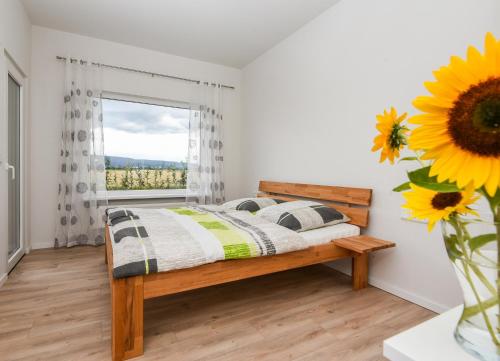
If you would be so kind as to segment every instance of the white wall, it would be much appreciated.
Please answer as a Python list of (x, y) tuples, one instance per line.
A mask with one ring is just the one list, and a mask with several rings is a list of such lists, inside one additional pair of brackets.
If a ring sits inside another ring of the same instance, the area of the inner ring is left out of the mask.
[(22, 4), (17, 0), (0, 0), (0, 42), (8, 53), (15, 61), (18, 67), (26, 74), (28, 74), (30, 69), (31, 40), (31, 24)]
[[(25, 77), (24, 110), (24, 117), (25, 123), (29, 124), (29, 84), (31, 41), (31, 25), (23, 6), (18, 0), (0, 0), (0, 160), (2, 161), (7, 158), (7, 100), (6, 96), (7, 82), (7, 62), (12, 62)], [(7, 268), (7, 249), (8, 245), (7, 224), (7, 215), (9, 211), (7, 203), (7, 181), (8, 173), (3, 170), (3, 164), (0, 167), (0, 286), (5, 279)], [(26, 239), (29, 239), (29, 232), (27, 232)], [(29, 158), (24, 160), (28, 162)]]
[[(32, 219), (31, 226), (33, 230), (32, 243), (33, 248), (52, 247), (55, 223), (58, 168), (59, 139), (62, 110), (64, 64), (55, 59), (56, 55), (75, 57), (108, 64), (142, 69), (196, 79), (213, 81), (235, 86), (236, 90), (225, 90), (224, 112), (225, 116), (224, 131), (225, 137), (225, 173), (227, 197), (232, 198), (239, 195), (240, 176), (240, 107), (241, 71), (237, 69), (170, 55), (121, 44), (33, 26), (32, 31), (32, 149)], [(103, 76), (103, 86), (105, 91), (188, 102), (191, 94), (186, 83), (114, 70), (105, 70)]]
[[(425, 225), (400, 219), (402, 196), (391, 192), (392, 187), (403, 182), (405, 166), (378, 165), (378, 155), (370, 152), (375, 131), (375, 115), (391, 105), (402, 111), (413, 112), (411, 100), (424, 92), (423, 82), (432, 78), (432, 70), (448, 63), (449, 56), (455, 54), (464, 55), (468, 44), (481, 46), (486, 32), (491, 31), (500, 38), (500, 2), (496, 0), (428, 0), (412, 1), (390, 0), (345, 0), (331, 8), (243, 69), (243, 134), (242, 138), (243, 190), (245, 194), (255, 193), (259, 179), (374, 188), (369, 234), (397, 242), (397, 248), (377, 253), (373, 258), (370, 276), (371, 283), (434, 310), (440, 311), (460, 303), (460, 291), (447, 258), (438, 228), (428, 235)], [(346, 263), (337, 265), (347, 271)]]

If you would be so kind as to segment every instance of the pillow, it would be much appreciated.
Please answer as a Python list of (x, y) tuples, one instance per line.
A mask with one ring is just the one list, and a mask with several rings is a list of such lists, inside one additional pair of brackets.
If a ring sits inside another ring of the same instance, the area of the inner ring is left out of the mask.
[(276, 205), (285, 202), (277, 199), (265, 198), (261, 198), (242, 198), (227, 202), (222, 205), (224, 209), (229, 210), (244, 210), (252, 212), (255, 212), (266, 207)]
[(314, 229), (330, 225), (346, 222), (350, 220), (346, 215), (337, 210), (317, 202), (309, 201), (293, 201), (268, 207), (257, 212), (256, 215), (277, 224), (298, 232)]

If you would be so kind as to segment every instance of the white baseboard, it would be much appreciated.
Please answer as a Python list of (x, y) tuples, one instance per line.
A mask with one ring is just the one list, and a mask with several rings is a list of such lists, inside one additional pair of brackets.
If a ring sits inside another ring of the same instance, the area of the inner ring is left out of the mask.
[(53, 240), (49, 240), (51, 241), (32, 241), (31, 244), (30, 250), (43, 249), (49, 248), (53, 248), (54, 247), (54, 243)]
[[(369, 277), (368, 283), (373, 286), (401, 298), (425, 308), (437, 313), (442, 313), (451, 309), (452, 307), (441, 304), (428, 299), (412, 292), (402, 289), (382, 280), (373, 277)], [(330, 264), (325, 264), (329, 267), (349, 276), (351, 276), (350, 272), (334, 267)]]
[(0, 277), (0, 289), (3, 286), (6, 281), (8, 277), (7, 273), (6, 273), (1, 276)]
[(379, 279), (369, 277), (369, 284), (375, 287), (383, 290), (394, 295), (423, 307), (437, 313), (442, 313), (451, 309), (451, 307), (438, 303), (416, 294), (397, 287)]

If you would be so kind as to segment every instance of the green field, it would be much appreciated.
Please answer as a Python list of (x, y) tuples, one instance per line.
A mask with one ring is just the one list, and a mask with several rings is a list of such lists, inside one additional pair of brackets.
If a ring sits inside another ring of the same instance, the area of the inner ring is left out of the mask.
[(187, 170), (169, 169), (134, 169), (128, 168), (126, 169), (106, 169), (106, 182), (107, 190), (136, 190), (159, 189), (182, 189), (186, 188)]

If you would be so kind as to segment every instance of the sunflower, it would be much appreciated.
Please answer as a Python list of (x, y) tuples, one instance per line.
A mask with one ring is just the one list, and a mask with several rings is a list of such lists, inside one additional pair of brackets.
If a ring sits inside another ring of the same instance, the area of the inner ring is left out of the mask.
[(394, 159), (399, 157), (399, 152), (402, 147), (407, 144), (407, 140), (406, 133), (410, 130), (400, 123), (407, 117), (407, 112), (398, 117), (396, 110), (392, 107), (389, 113), (385, 109), (383, 113), (376, 116), (378, 121), (376, 127), (381, 133), (374, 138), (374, 146), (372, 147), (372, 151), (376, 151), (382, 149), (380, 157), (380, 162), (382, 163), (388, 158), (391, 164), (394, 164)]
[(416, 150), (425, 150), (422, 159), (433, 160), (430, 176), (437, 176), (439, 183), (448, 180), (456, 183), (460, 189), (471, 183), (476, 190), (484, 186), (489, 195), (493, 197), (500, 185), (500, 44), (490, 32), (485, 37), (485, 51), (483, 55), (475, 47), (468, 47), (466, 60), (455, 56), (451, 57), (450, 64), (434, 72), (436, 81), (424, 83), (432, 96), (418, 96), (412, 104), (423, 113), (412, 117), (409, 122), (421, 125), (413, 131), (409, 139), (410, 147)]
[(476, 201), (479, 197), (474, 195), (474, 188), (469, 186), (466, 190), (459, 192), (440, 193), (411, 184), (411, 191), (403, 192), (406, 202), (402, 207), (410, 210), (410, 217), (428, 221), (428, 230), (431, 231), (437, 221), (449, 219), (450, 215), (455, 214), (461, 214), (463, 215), (468, 213), (476, 215), (478, 214), (468, 206)]

